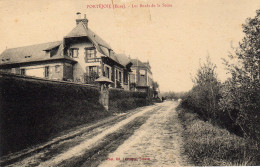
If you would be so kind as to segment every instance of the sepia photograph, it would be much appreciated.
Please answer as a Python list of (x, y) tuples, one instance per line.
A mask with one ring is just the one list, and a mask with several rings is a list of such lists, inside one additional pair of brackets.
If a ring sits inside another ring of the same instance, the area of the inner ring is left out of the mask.
[(188, 166), (260, 166), (260, 0), (52, 0), (0, 0), (0, 166), (7, 167), (163, 167)]

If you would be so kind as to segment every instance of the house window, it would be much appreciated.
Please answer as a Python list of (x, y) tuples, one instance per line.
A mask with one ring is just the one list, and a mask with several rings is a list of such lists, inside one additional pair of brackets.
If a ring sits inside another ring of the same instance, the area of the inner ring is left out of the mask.
[(26, 75), (25, 70), (26, 69), (21, 69), (20, 72), (21, 75)]
[(128, 75), (127, 71), (124, 71), (124, 82), (127, 83), (128, 83)]
[(70, 48), (69, 51), (69, 56), (74, 58), (78, 58), (78, 57), (79, 51), (78, 53), (79, 49), (77, 48)]
[(116, 80), (118, 80), (118, 70), (114, 71), (116, 72)]
[(122, 82), (122, 74), (123, 73), (119, 72), (119, 81)]
[(58, 73), (59, 73), (61, 69), (60, 65), (56, 65), (55, 68), (55, 72)]
[(49, 76), (49, 66), (46, 66), (45, 68), (45, 72), (44, 73), (46, 78), (50, 77)]
[(145, 76), (145, 70), (140, 70), (140, 74), (141, 76)]
[(89, 72), (91, 73), (96, 72), (97, 74), (97, 66), (89, 66)]
[(108, 78), (110, 78), (110, 74), (109, 76), (110, 72), (109, 67), (106, 67), (105, 70), (105, 76)]
[(85, 48), (85, 56), (88, 61), (88, 59), (92, 59), (96, 58), (96, 49), (94, 48)]

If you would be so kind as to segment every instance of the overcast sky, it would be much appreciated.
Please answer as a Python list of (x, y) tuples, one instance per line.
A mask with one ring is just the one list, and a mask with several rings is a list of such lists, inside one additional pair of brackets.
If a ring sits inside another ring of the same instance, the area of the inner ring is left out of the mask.
[[(86, 13), (89, 20), (89, 27), (111, 45), (115, 52), (128, 54), (133, 58), (138, 58), (143, 61), (149, 60), (152, 68), (153, 75), (153, 79), (159, 83), (161, 91), (186, 91), (192, 88), (191, 75), (194, 75), (199, 65), (200, 58), (202, 63), (209, 53), (213, 62), (217, 64), (219, 78), (223, 81), (227, 76), (222, 63), (221, 58), (225, 58), (230, 50), (230, 46), (231, 40), (235, 46), (243, 37), (242, 26), (246, 18), (256, 16), (255, 11), (260, 8), (260, 0), (114, 0), (114, 4), (122, 3), (126, 5), (127, 9), (95, 9), (86, 7), (90, 4), (112, 4), (111, 0), (86, 0), (84, 1), (76, 0), (0, 0), (0, 52), (4, 51), (6, 48), (10, 48), (61, 40), (67, 34), (75, 27), (76, 12)], [(131, 4), (161, 4), (163, 3), (173, 5), (167, 8), (162, 7), (158, 8), (130, 8)]]

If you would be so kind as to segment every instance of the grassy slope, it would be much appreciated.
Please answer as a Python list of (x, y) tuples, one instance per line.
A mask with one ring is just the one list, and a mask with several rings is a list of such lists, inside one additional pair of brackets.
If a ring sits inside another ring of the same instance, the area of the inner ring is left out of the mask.
[(235, 135), (224, 129), (212, 125), (211, 123), (200, 120), (197, 115), (181, 108), (178, 108), (178, 113), (183, 125), (185, 129), (183, 133), (185, 152), (191, 159), (195, 165), (204, 166), (215, 166), (238, 165), (260, 165), (260, 151), (256, 144), (252, 141), (246, 139)]

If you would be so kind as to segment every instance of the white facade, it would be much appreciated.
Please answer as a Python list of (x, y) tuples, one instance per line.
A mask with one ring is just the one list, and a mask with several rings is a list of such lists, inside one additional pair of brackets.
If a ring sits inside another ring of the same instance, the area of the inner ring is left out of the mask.
[[(95, 46), (90, 42), (86, 42), (84, 43), (79, 43), (73, 44), (69, 47), (72, 48), (77, 48), (78, 50), (78, 55), (77, 57), (73, 57), (73, 59), (77, 61), (78, 63), (75, 64), (73, 68), (73, 73), (74, 81), (84, 82), (84, 74), (87, 73), (87, 67), (92, 66), (97, 66), (99, 70), (98, 73), (100, 77), (102, 75), (101, 66), (101, 61), (99, 62), (92, 62), (90, 63), (86, 62), (85, 48), (92, 48)], [(102, 54), (97, 51), (96, 53), (96, 57), (100, 59)]]

